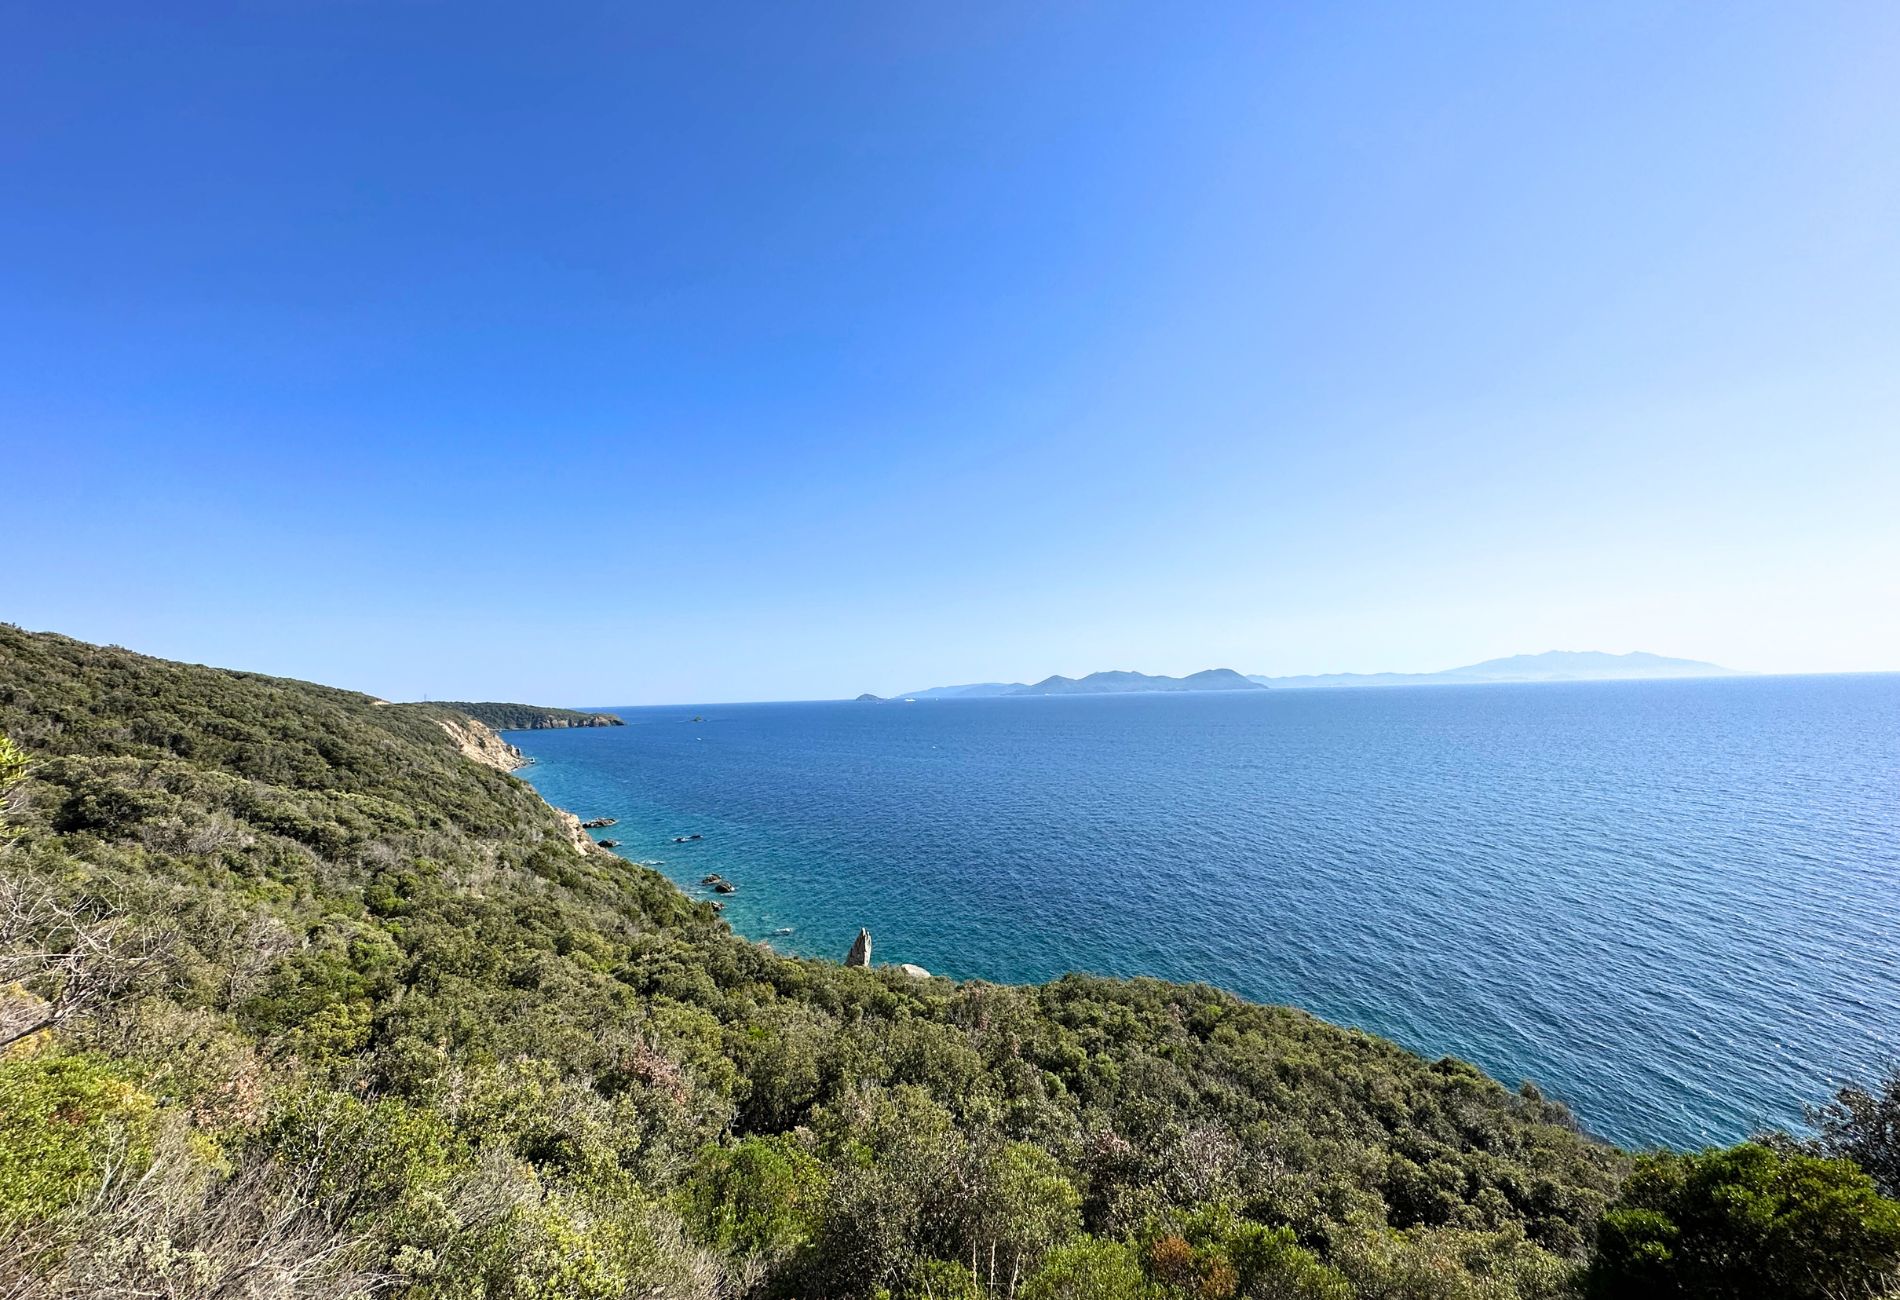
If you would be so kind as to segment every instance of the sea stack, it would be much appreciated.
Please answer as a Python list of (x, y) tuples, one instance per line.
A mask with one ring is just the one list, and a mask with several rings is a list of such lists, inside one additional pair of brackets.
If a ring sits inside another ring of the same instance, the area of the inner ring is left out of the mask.
[(845, 965), (849, 967), (868, 967), (870, 963), (872, 944), (871, 934), (868, 928), (861, 928), (845, 960)]

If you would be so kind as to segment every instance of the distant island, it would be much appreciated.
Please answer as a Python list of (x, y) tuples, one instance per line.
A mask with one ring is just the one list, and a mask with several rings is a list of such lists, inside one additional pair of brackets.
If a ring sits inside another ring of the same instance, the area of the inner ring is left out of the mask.
[(625, 725), (623, 720), (615, 715), (510, 703), (441, 701), (439, 706), (459, 711), (496, 730), (532, 730), (620, 726)]
[(1550, 651), (1539, 654), (1522, 654), (1434, 672), (1420, 673), (1329, 674), (1282, 677), (1250, 676), (1252, 682), (1278, 688), (1316, 688), (1366, 686), (1440, 685), (1718, 677), (1740, 675), (1734, 670), (1711, 663), (1638, 652), (1619, 655), (1595, 651)]
[(1126, 671), (1101, 671), (1076, 679), (1055, 675), (1008, 693), (1013, 695), (1026, 696), (1160, 692), (1259, 690), (1264, 684), (1254, 682), (1233, 669), (1208, 669), (1179, 678)]
[(1229, 668), (1204, 670), (1179, 678), (1128, 671), (1099, 671), (1077, 679), (1055, 674), (1033, 684), (1015, 683), (986, 683), (931, 688), (907, 693), (898, 698), (909, 700), (997, 697), (1204, 691), (1259, 690), (1265, 685)]
[(1058, 675), (1033, 684), (989, 682), (928, 688), (893, 697), (909, 701), (1049, 695), (1290, 688), (1474, 684), (1715, 677), (1741, 675), (1734, 670), (1710, 663), (1637, 652), (1619, 655), (1594, 651), (1551, 651), (1539, 654), (1523, 654), (1430, 673), (1348, 673), (1279, 677), (1240, 674), (1230, 669), (1212, 669), (1178, 678), (1120, 671), (1098, 672), (1076, 680)]

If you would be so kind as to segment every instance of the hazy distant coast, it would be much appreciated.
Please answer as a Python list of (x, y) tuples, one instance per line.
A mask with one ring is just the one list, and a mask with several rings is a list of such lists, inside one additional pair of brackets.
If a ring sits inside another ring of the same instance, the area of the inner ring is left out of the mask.
[(1240, 674), (1231, 669), (1212, 669), (1179, 678), (1121, 671), (1097, 672), (1076, 680), (1058, 675), (1033, 684), (992, 682), (933, 687), (902, 693), (897, 699), (924, 700), (1067, 694), (1093, 694), (1269, 688), (1294, 689), (1362, 686), (1395, 686), (1696, 678), (1741, 675), (1734, 670), (1707, 662), (1635, 652), (1620, 655), (1594, 651), (1551, 651), (1538, 654), (1522, 654), (1434, 672), (1417, 673), (1329, 674), (1276, 677)]
[(1434, 672), (1420, 673), (1328, 674), (1281, 677), (1250, 676), (1249, 681), (1280, 689), (1374, 686), (1438, 685), (1697, 678), (1741, 675), (1734, 670), (1707, 662), (1636, 652), (1620, 655), (1594, 651), (1551, 651), (1539, 654), (1522, 654)]

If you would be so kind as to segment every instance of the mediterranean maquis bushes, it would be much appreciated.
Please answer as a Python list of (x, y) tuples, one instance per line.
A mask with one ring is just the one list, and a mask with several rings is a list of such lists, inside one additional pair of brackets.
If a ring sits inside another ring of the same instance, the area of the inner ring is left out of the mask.
[(1624, 1153), (1583, 1136), (1564, 1108), (1454, 1060), (1425, 1061), (1381, 1040), (1199, 986), (1072, 977), (1034, 988), (961, 983), (786, 958), (739, 938), (655, 873), (576, 843), (567, 824), (518, 779), (470, 760), (440, 723), (454, 713), (269, 677), (193, 667), (0, 626), (0, 1297), (396, 1297), (434, 1300), (768, 1297), (845, 1300), (1226, 1300), (1505, 1300), (1573, 1296), (1863, 1297), (1893, 1293), (1900, 1238), (1896, 1159), (1900, 1087), (1850, 1090), (1816, 1115), (1818, 1134), (1687, 1155)]

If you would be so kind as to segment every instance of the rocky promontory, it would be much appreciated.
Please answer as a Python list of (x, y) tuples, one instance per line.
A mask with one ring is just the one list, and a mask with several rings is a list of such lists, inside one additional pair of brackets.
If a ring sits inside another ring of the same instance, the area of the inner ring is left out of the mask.
[(449, 702), (440, 702), (441, 706), (459, 711), (497, 730), (537, 730), (585, 727), (615, 727), (625, 725), (624, 720), (610, 713), (591, 713), (567, 709), (498, 702)]

